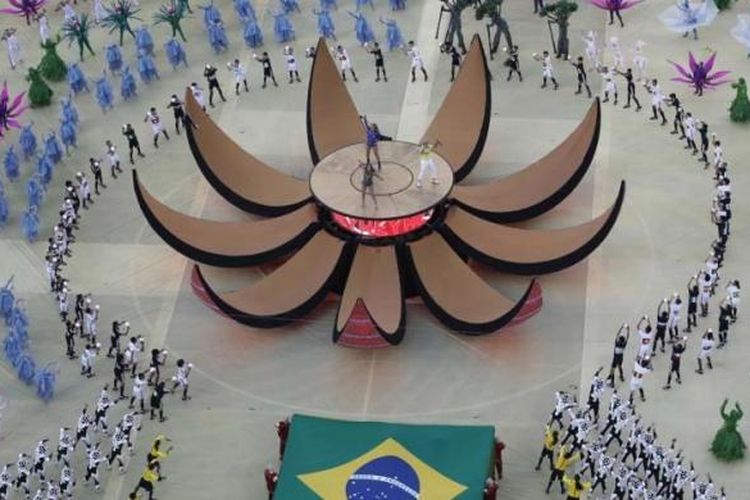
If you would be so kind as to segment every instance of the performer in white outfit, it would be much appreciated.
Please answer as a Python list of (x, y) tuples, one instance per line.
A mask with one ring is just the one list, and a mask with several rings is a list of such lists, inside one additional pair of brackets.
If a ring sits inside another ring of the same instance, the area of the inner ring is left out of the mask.
[(649, 83), (644, 84), (651, 95), (652, 116), (649, 120), (657, 120), (658, 118), (657, 114), (662, 118), (661, 124), (662, 126), (666, 125), (667, 121), (663, 108), (664, 96), (658, 84), (657, 79), (654, 79)]
[(155, 107), (151, 107), (144, 118), (144, 122), (148, 121), (152, 129), (154, 147), (159, 148), (158, 142), (159, 134), (163, 134), (168, 141), (170, 138), (167, 132), (163, 127), (160, 116), (159, 116)]
[(618, 38), (614, 36), (610, 38), (610, 44), (609, 42), (612, 57), (613, 59), (613, 67), (617, 70), (621, 70), (624, 65), (624, 59)]
[(192, 82), (189, 87), (194, 98), (199, 105), (204, 111), (206, 110), (205, 97), (204, 91), (199, 87), (197, 83)]
[(586, 55), (590, 65), (594, 68), (599, 67), (599, 49), (597, 45), (597, 38), (596, 33), (592, 30), (590, 30), (583, 39), (586, 44)]
[(351, 74), (354, 81), (358, 83), (358, 80), (352, 66), (352, 64), (347, 52), (341, 45), (337, 45), (335, 49), (332, 49), (333, 56), (338, 59), (340, 66), (341, 75), (343, 80), (346, 81), (346, 71), (348, 70)]
[(243, 84), (244, 86), (245, 92), (249, 92), (249, 87), (247, 81), (247, 72), (245, 68), (241, 65), (239, 59), (235, 59), (231, 62), (227, 62), (227, 66), (229, 70), (232, 74), (234, 78), (235, 82), (235, 91), (236, 95), (240, 95), (240, 85)]
[(643, 51), (646, 43), (641, 40), (637, 40), (635, 43), (633, 53), (633, 64), (635, 68), (636, 79), (645, 81), (646, 77), (646, 71), (648, 60)]
[(44, 43), (51, 39), (51, 31), (46, 13), (46, 10), (43, 9), (37, 17), (36, 19), (39, 24), (39, 30), (40, 36), (42, 43)]
[(2, 37), (6, 44), (9, 62), (12, 70), (18, 65), (23, 62), (21, 43), (16, 36), (16, 28), (9, 28), (4, 31)]
[(427, 170), (429, 171), (431, 176), (431, 181), (434, 185), (439, 183), (437, 176), (437, 169), (435, 165), (434, 160), (432, 157), (435, 148), (442, 144), (437, 139), (433, 145), (428, 142), (424, 142), (419, 145), (419, 150), (420, 166), (417, 178), (416, 187), (421, 189), (422, 185), (421, 180)]
[(416, 70), (418, 69), (422, 72), (425, 83), (428, 79), (428, 75), (425, 68), (421, 52), (418, 48), (413, 41), (408, 41), (408, 48), (406, 51), (407, 55), (411, 58), (411, 82), (415, 82), (416, 78)]
[(284, 54), (286, 59), (287, 65), (287, 69), (289, 77), (289, 83), (292, 84), (296, 79), (296, 82), (301, 82), (299, 75), (297, 60), (293, 50), (289, 45), (284, 48)]

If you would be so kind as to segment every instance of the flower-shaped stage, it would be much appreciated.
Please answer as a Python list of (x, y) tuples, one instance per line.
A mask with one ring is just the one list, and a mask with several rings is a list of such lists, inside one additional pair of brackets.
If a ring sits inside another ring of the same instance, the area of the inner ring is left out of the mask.
[[(226, 200), (243, 210), (268, 218), (251, 222), (217, 222), (191, 217), (164, 206), (143, 188), (134, 170), (134, 186), (139, 205), (153, 229), (178, 252), (199, 263), (224, 267), (253, 266), (273, 261), (281, 263), (263, 280), (233, 292), (216, 293), (196, 264), (195, 278), (210, 304), (240, 322), (256, 327), (276, 327), (307, 315), (331, 293), (341, 296), (332, 336), (339, 344), (373, 348), (401, 342), (406, 328), (406, 298), (418, 296), (443, 325), (465, 334), (491, 333), (538, 310), (542, 302), (533, 279), (521, 299), (512, 301), (487, 284), (467, 263), (470, 258), (508, 273), (531, 275), (559, 271), (583, 259), (604, 240), (617, 219), (626, 192), (623, 181), (614, 204), (595, 219), (571, 228), (535, 230), (506, 225), (536, 217), (557, 205), (578, 185), (594, 157), (600, 129), (600, 107), (596, 99), (580, 124), (560, 145), (538, 161), (511, 175), (478, 185), (459, 184), (477, 163), (488, 134), (491, 106), (489, 75), (481, 40), (475, 36), (458, 76), (422, 140), (441, 143), (434, 154), (438, 184), (415, 185), (419, 162), (418, 145), (400, 141), (380, 142), (382, 169), (373, 186), (377, 207), (368, 193), (364, 203), (360, 189), (366, 137), (357, 111), (322, 40), (319, 44), (310, 79), (307, 107), (307, 136), (314, 168), (308, 181), (292, 178), (259, 161), (234, 143), (187, 94), (186, 107), (191, 123), (187, 130), (190, 148), (205, 178)], [(363, 318), (370, 331), (363, 333)]]

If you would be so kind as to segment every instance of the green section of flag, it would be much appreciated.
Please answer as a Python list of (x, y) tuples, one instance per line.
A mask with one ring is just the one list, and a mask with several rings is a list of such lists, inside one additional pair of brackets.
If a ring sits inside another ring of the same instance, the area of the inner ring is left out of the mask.
[(485, 479), (491, 474), (494, 449), (494, 427), (487, 426), (412, 425), (380, 422), (360, 422), (329, 419), (294, 414), (274, 500), (301, 500), (322, 498), (309, 486), (329, 478), (333, 490), (340, 491), (340, 498), (345, 499), (346, 479), (355, 466), (362, 457), (372, 458), (381, 450), (402, 450), (394, 455), (404, 458), (419, 471), (424, 488), (431, 482), (438, 484), (449, 484), (460, 494), (443, 498), (481, 499)]

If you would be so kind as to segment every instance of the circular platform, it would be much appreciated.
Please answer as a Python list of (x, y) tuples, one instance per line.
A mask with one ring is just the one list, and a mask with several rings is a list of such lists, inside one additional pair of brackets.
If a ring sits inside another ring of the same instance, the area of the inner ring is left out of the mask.
[[(453, 172), (449, 164), (436, 151), (432, 156), (437, 172), (437, 184), (432, 183), (429, 172), (424, 175), (421, 189), (416, 186), (419, 169), (418, 148), (416, 144), (399, 141), (383, 141), (378, 144), (382, 162), (380, 171), (375, 171), (381, 178), (375, 177), (373, 185), (377, 206), (369, 193), (362, 201), (362, 183), (363, 169), (360, 165), (365, 162), (365, 144), (357, 144), (344, 147), (323, 158), (313, 170), (310, 179), (310, 190), (320, 203), (336, 213), (356, 218), (376, 220), (401, 218), (427, 212), (447, 197), (453, 187)], [(375, 165), (374, 155), (372, 160)]]

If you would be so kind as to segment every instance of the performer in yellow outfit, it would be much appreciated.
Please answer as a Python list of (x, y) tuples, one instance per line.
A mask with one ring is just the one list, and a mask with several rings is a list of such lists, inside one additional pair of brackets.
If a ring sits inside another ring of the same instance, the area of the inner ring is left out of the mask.
[(561, 493), (565, 493), (563, 478), (568, 467), (578, 460), (579, 454), (572, 450), (568, 451), (567, 446), (563, 445), (560, 448), (557, 456), (555, 460), (553, 469), (546, 489), (547, 495), (552, 485), (555, 480), (559, 481)]
[[(169, 446), (166, 450), (161, 449), (162, 442), (171, 442), (170, 439), (162, 435), (157, 435), (152, 444), (152, 446), (147, 456), (147, 464), (155, 463), (158, 474), (161, 475), (160, 461), (168, 456), (173, 447)], [(161, 476), (161, 479), (165, 479), (167, 476)]]
[(579, 474), (574, 474), (576, 475), (572, 478), (566, 474), (562, 480), (565, 486), (567, 494), (566, 500), (579, 500), (583, 492), (591, 488), (591, 482), (582, 482)]
[(557, 430), (552, 430), (550, 425), (546, 425), (542, 450), (537, 464), (535, 470), (540, 470), (541, 464), (546, 457), (549, 461), (551, 471), (553, 468), (554, 449), (559, 441), (559, 435)]
[(433, 150), (442, 144), (437, 139), (433, 145), (425, 141), (419, 145), (419, 150), (420, 166), (417, 178), (416, 187), (421, 189), (422, 185), (421, 180), (426, 171), (429, 170), (431, 175), (431, 180), (433, 184), (438, 184), (439, 182), (437, 178), (437, 170), (432, 156)]
[(135, 499), (139, 498), (138, 491), (142, 488), (146, 490), (149, 494), (148, 499), (153, 500), (154, 483), (162, 479), (158, 472), (158, 462), (153, 461), (148, 464), (136, 488), (129, 496), (130, 499)]

